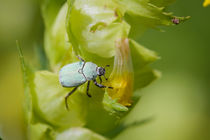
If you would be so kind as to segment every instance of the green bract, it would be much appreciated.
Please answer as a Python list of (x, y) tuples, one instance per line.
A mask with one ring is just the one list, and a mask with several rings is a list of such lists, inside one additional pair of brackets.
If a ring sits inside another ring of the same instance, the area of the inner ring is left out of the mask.
[[(174, 0), (80, 0), (44, 0), (40, 2), (42, 9), (42, 14), (44, 19), (45, 27), (44, 46), (51, 70), (47, 71), (32, 71), (24, 62), (21, 50), (19, 51), (24, 79), (25, 95), (25, 109), (27, 122), (28, 126), (29, 138), (34, 140), (49, 139), (65, 140), (70, 138), (74, 140), (81, 140), (85, 139), (96, 140), (104, 140), (112, 131), (112, 137), (121, 132), (116, 130), (118, 125), (122, 123), (122, 119), (132, 108), (136, 100), (132, 103), (122, 104), (123, 100), (131, 97), (133, 92), (138, 93), (140, 89), (146, 86), (161, 75), (159, 72), (149, 67), (148, 64), (158, 59), (156, 53), (140, 45), (135, 39), (139, 37), (148, 29), (152, 28), (156, 29), (158, 25), (172, 25), (172, 19), (177, 18), (165, 12), (163, 8)], [(109, 91), (97, 88), (92, 84), (90, 87), (91, 99), (86, 94), (86, 84), (82, 85), (68, 100), (69, 106), (69, 111), (66, 110), (65, 105), (64, 98), (73, 88), (65, 88), (60, 85), (58, 77), (58, 72), (65, 64), (77, 61), (76, 55), (80, 55), (85, 60), (95, 63), (99, 66), (112, 65), (107, 72), (107, 76), (111, 74), (114, 81), (109, 81), (103, 84), (112, 84), (118, 86), (119, 91), (111, 94), (122, 94), (122, 96), (110, 96)], [(125, 96), (127, 91), (129, 93), (129, 97)], [(178, 18), (181, 21), (186, 18)], [(129, 79), (130, 75), (135, 78)], [(125, 66), (120, 64), (125, 62)]]

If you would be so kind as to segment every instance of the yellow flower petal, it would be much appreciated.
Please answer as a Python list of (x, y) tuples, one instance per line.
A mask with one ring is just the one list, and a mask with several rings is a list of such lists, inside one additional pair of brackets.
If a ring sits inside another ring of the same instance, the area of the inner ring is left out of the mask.
[(129, 39), (125, 38), (126, 39), (120, 39), (116, 41), (116, 54), (114, 63), (114, 67), (109, 79), (111, 86), (115, 89), (109, 89), (108, 92), (109, 96), (113, 98), (111, 99), (117, 99), (118, 103), (119, 103), (125, 106), (130, 106), (131, 104), (131, 98), (133, 91), (133, 70), (131, 56), (130, 57)]
[(210, 5), (210, 0), (205, 0), (203, 4), (204, 7), (208, 7), (206, 6)]

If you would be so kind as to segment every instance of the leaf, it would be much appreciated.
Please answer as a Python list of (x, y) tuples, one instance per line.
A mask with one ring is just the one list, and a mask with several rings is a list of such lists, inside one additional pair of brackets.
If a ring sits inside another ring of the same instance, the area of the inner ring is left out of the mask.
[(42, 15), (44, 19), (44, 21), (46, 28), (50, 28), (52, 26), (57, 15), (57, 14), (62, 6), (65, 2), (67, 0), (39, 0), (41, 7)]
[(147, 65), (155, 61), (159, 58), (155, 52), (148, 49), (142, 46), (133, 40), (130, 40), (130, 46), (132, 57), (133, 62), (134, 76), (134, 90), (142, 88), (146, 86), (156, 79), (160, 77), (160, 72), (159, 72), (156, 70), (154, 70)]
[(176, 1), (174, 0), (149, 0), (149, 3), (151, 3), (159, 7), (164, 7), (169, 5), (174, 2)]
[(50, 25), (52, 26), (46, 26), (45, 37), (44, 44), (45, 42), (45, 50), (50, 63), (51, 68), (55, 71), (59, 71), (58, 70), (63, 64), (68, 58), (68, 62), (72, 62), (72, 61), (75, 56), (73, 52), (71, 44), (68, 39), (65, 26), (67, 10), (68, 8), (67, 4), (64, 4), (61, 8), (57, 15), (55, 15), (54, 20), (54, 22)]
[[(109, 58), (115, 56), (115, 41), (120, 38), (127, 37), (128, 35), (130, 26), (126, 22), (117, 20), (120, 18), (116, 15), (116, 10), (118, 6), (113, 0), (90, 0), (88, 1), (80, 0), (69, 3), (69, 9), (67, 19), (67, 30), (69, 38), (73, 45), (75, 52), (85, 57), (89, 55), (97, 55), (104, 58)], [(119, 9), (117, 11), (119, 14)]]
[(132, 56), (133, 64), (134, 66), (138, 66), (139, 68), (144, 67), (144, 66), (149, 64), (159, 59), (158, 55), (156, 54), (157, 53), (148, 49), (143, 46), (142, 46), (135, 41), (131, 39), (130, 42), (130, 47)]
[(30, 125), (29, 130), (30, 128), (30, 139), (33, 140), (53, 140), (51, 139), (58, 140), (70, 140), (68, 139), (75, 140), (107, 140), (106, 138), (96, 133), (95, 133), (88, 129), (80, 127), (75, 127), (69, 128), (63, 131), (55, 131), (50, 127), (47, 125), (40, 123), (38, 123), (34, 125)]
[(36, 102), (32, 105), (34, 105), (36, 110), (38, 111), (41, 116), (39, 117), (41, 117), (52, 125), (58, 127), (62, 129), (73, 126), (80, 126), (84, 124), (84, 119), (86, 111), (83, 109), (84, 103), (82, 102), (82, 98), (80, 98), (81, 95), (77, 92), (74, 93), (69, 100), (69, 106), (71, 107), (69, 111), (65, 108), (65, 103), (64, 101), (65, 97), (72, 89), (63, 88), (60, 84), (58, 80), (58, 75), (55, 74), (47, 71), (40, 71), (35, 73), (35, 77), (34, 81), (36, 94)]
[(38, 120), (39, 120), (39, 115), (36, 114), (36, 111), (34, 111), (34, 97), (35, 93), (34, 88), (34, 73), (30, 67), (25, 63), (22, 51), (19, 45), (18, 41), (16, 42), (20, 60), (21, 68), (23, 74), (24, 86), (24, 103), (23, 101), (24, 113), (25, 117), (28, 127), (28, 138), (34, 140), (42, 139), (44, 137), (45, 133), (49, 126), (46, 126), (48, 125), (37, 123), (39, 124), (34, 123)]
[(146, 67), (143, 68), (137, 71), (135, 71), (136, 67), (135, 69), (134, 67), (134, 77), (138, 77), (139, 78), (135, 78), (134, 81), (135, 85), (134, 83), (134, 90), (143, 88), (144, 87), (148, 85), (152, 82), (157, 79), (161, 76), (161, 73), (158, 71), (146, 66)]
[(32, 71), (30, 67), (25, 64), (25, 62), (22, 51), (19, 45), (19, 43), (20, 42), (16, 41), (16, 45), (18, 50), (19, 60), (20, 60), (21, 70), (23, 75), (24, 91), (24, 108), (25, 120), (26, 118), (27, 122), (30, 122), (31, 121), (33, 116), (32, 109), (32, 98), (31, 94), (33, 91), (33, 89), (31, 88), (33, 85), (33, 76), (34, 76)]
[(54, 136), (51, 132), (52, 132), (52, 128), (45, 124), (39, 123), (35, 123), (37, 124), (30, 124), (28, 128), (30, 131), (28, 139), (33, 140), (41, 140), (43, 139), (47, 140), (51, 140), (55, 137)]
[(135, 39), (139, 38), (147, 29), (152, 28), (154, 29), (158, 27), (156, 26), (164, 25), (168, 26), (169, 25), (173, 25), (172, 19), (174, 18), (178, 18), (180, 21), (181, 22), (185, 20), (185, 18), (181, 18), (172, 16), (172, 13), (167, 13), (164, 11), (164, 7), (156, 7), (160, 5), (162, 6), (168, 3), (166, 0), (164, 2), (162, 1), (158, 1), (154, 3), (159, 5), (157, 5), (151, 4), (155, 2), (153, 0), (150, 4), (148, 0), (128, 0), (130, 1), (124, 0), (119, 1), (115, 0), (125, 9), (125, 14), (124, 16), (125, 20), (131, 27), (131, 29), (129, 35), (130, 38)]
[(134, 123), (126, 124), (122, 123), (108, 134), (108, 138), (109, 137), (113, 139), (126, 130), (133, 127), (138, 126), (142, 126), (148, 123), (152, 120), (152, 118), (148, 118), (143, 120), (132, 122)]
[(56, 140), (70, 140), (68, 139), (75, 140), (107, 140), (107, 139), (101, 136), (96, 133), (95, 133), (90, 130), (84, 128), (74, 127), (76, 128), (71, 128), (57, 135), (57, 136)]
[(113, 114), (120, 115), (120, 112), (123, 112), (128, 111), (128, 108), (124, 106), (117, 102), (117, 99), (113, 99), (109, 96), (107, 92), (106, 91), (104, 96), (103, 103), (106, 110)]

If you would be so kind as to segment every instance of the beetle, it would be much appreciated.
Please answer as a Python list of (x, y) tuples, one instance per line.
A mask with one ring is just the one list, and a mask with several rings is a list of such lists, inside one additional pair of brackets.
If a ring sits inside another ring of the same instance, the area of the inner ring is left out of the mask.
[[(105, 68), (110, 66), (108, 65), (107, 65), (104, 67), (98, 67), (95, 63), (89, 62), (87, 62), (81, 58), (82, 57), (77, 56), (80, 61), (63, 66), (59, 72), (59, 80), (60, 84), (64, 87), (74, 87), (74, 89), (68, 93), (65, 97), (65, 104), (68, 111), (68, 105), (67, 101), (69, 96), (73, 94), (77, 89), (78, 87), (87, 82), (88, 82), (87, 86), (86, 93), (88, 97), (92, 97), (91, 96), (88, 91), (89, 91), (90, 80), (91, 81), (93, 81), (95, 85), (99, 87), (100, 88), (108, 88), (113, 89), (113, 87), (108, 87), (104, 85), (101, 84), (102, 82), (101, 76), (102, 76), (107, 80), (108, 80), (105, 76)], [(96, 78), (99, 77), (100, 83), (97, 83)]]

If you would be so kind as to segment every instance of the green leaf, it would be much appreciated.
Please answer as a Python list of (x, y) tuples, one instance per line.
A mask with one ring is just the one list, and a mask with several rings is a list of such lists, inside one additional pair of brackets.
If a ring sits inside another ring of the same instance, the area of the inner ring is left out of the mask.
[(34, 73), (31, 68), (27, 65), (26, 64), (24, 60), (23, 54), (18, 42), (17, 43), (16, 42), (18, 51), (21, 66), (22, 74), (23, 72), (24, 92), (24, 103), (23, 101), (24, 113), (25, 117), (28, 127), (28, 133), (27, 137), (32, 140), (37, 140), (42, 139), (47, 137), (44, 136), (47, 130), (50, 127), (44, 124), (36, 123), (39, 119), (40, 120), (39, 116), (35, 110), (34, 105), (33, 105), (35, 100), (34, 81)]
[(121, 112), (125, 112), (128, 111), (128, 108), (124, 106), (117, 102), (117, 99), (113, 99), (109, 96), (107, 92), (105, 92), (103, 102), (104, 106), (106, 110), (113, 114), (115, 114), (119, 116)]
[(139, 126), (143, 126), (144, 125), (152, 120), (151, 116), (150, 118), (148, 118), (143, 120), (132, 122), (134, 123), (126, 124), (122, 123), (108, 134), (107, 134), (109, 138), (115, 139), (113, 138), (115, 138), (120, 134), (124, 132), (126, 130), (130, 128), (138, 126), (139, 128)]
[(161, 73), (158, 71), (146, 66), (146, 67), (143, 68), (137, 71), (134, 70), (134, 77), (138, 77), (139, 78), (135, 78), (134, 81), (134, 89), (139, 89), (144, 87), (148, 85), (152, 82), (157, 79), (161, 76)]
[(144, 66), (153, 62), (157, 60), (158, 58), (159, 60), (159, 58), (156, 53), (157, 52), (152, 51), (148, 49), (143, 46), (142, 46), (133, 40), (130, 40), (130, 47), (132, 56), (133, 64), (134, 66), (138, 66), (140, 68), (144, 67)]
[(84, 103), (82, 103), (81, 99), (77, 99), (82, 95), (76, 93), (72, 95), (69, 99), (69, 106), (71, 107), (69, 111), (65, 108), (65, 103), (64, 101), (66, 94), (72, 90), (71, 88), (69, 89), (63, 88), (60, 84), (58, 79), (58, 75), (47, 71), (40, 71), (35, 73), (35, 77), (34, 81), (36, 94), (36, 103), (33, 104), (38, 112), (39, 110), (39, 114), (41, 114), (41, 117), (48, 121), (51, 125), (59, 127), (61, 129), (66, 128), (72, 126), (80, 126), (84, 124), (84, 118), (86, 111), (84, 111), (82, 107), (83, 107)]
[(133, 65), (134, 73), (134, 90), (145, 87), (146, 86), (156, 79), (160, 77), (160, 72), (156, 70), (154, 70), (147, 65), (155, 61), (159, 58), (155, 52), (148, 49), (142, 46), (133, 40), (130, 40), (130, 46)]
[(67, 19), (67, 31), (70, 39), (77, 54), (80, 54), (85, 57), (88, 55), (97, 55), (104, 58), (109, 58), (115, 56), (115, 42), (117, 39), (127, 37), (129, 32), (130, 26), (126, 22), (117, 20), (119, 18), (116, 14), (116, 9), (118, 14), (120, 10), (117, 10), (118, 5), (112, 0), (92, 0), (86, 1), (82, 0), (78, 0), (71, 3), (69, 3), (69, 9)]
[[(45, 46), (45, 50), (50, 63), (51, 68), (55, 71), (59, 71), (58, 70), (62, 65), (68, 62), (72, 62), (72, 61), (75, 56), (73, 52), (71, 43), (69, 42), (68, 37), (66, 31), (66, 26), (65, 26), (67, 10), (68, 8), (67, 4), (64, 4), (61, 8), (57, 15), (55, 16), (54, 21), (49, 27), (47, 26), (45, 33), (45, 41), (44, 39)], [(65, 61), (68, 59), (68, 61), (66, 62)]]
[[(140, 37), (147, 29), (152, 28), (157, 28), (157, 26), (164, 25), (168, 26), (169, 25), (173, 25), (172, 19), (176, 17), (172, 16), (172, 13), (167, 13), (164, 11), (164, 7), (156, 7), (158, 6), (162, 6), (166, 5), (172, 1), (165, 1), (167, 0), (161, 1), (163, 0), (158, 1), (158, 0), (156, 2), (152, 1), (151, 3), (147, 0), (128, 0), (130, 1), (124, 0), (119, 0), (121, 1), (115, 0), (118, 4), (120, 4), (123, 9), (125, 9), (125, 13), (124, 17), (126, 22), (131, 26), (129, 37), (135, 39)], [(180, 22), (183, 22), (181, 21), (186, 19), (184, 18), (179, 18)]]
[(41, 8), (42, 14), (46, 28), (50, 28), (54, 22), (55, 18), (56, 18), (57, 14), (62, 6), (64, 4), (66, 0), (39, 0)]
[(32, 71), (30, 67), (25, 64), (25, 62), (22, 51), (19, 45), (19, 43), (20, 42), (16, 41), (16, 45), (17, 45), (18, 52), (21, 68), (22, 73), (23, 75), (24, 91), (24, 106), (23, 104), (24, 109), (25, 119), (26, 119), (28, 123), (29, 122), (31, 121), (33, 116), (32, 109), (32, 98), (31, 94), (33, 91), (33, 89), (31, 88), (33, 85), (33, 78), (34, 76)]
[(35, 123), (37, 124), (30, 124), (28, 128), (29, 132), (30, 131), (29, 135), (29, 139), (32, 140), (43, 140), (41, 139), (48, 140), (52, 140), (54, 137), (53, 133), (51, 132), (53, 132), (51, 127), (48, 127), (50, 126), (45, 124), (39, 123)]
[(174, 2), (176, 1), (174, 0), (149, 0), (149, 2), (159, 7), (163, 7), (164, 5), (164, 7), (169, 5)]
[(51, 139), (60, 140), (70, 140), (68, 139), (75, 140), (107, 140), (106, 138), (96, 133), (95, 133), (88, 129), (80, 127), (75, 127), (69, 128), (63, 131), (56, 131), (54, 130), (48, 125), (40, 123), (36, 123), (38, 124), (33, 124), (29, 126), (30, 132), (31, 132), (29, 138), (32, 140), (53, 140)]
[(107, 140), (107, 139), (99, 135), (98, 134), (91, 131), (87, 129), (83, 128), (75, 127), (77, 128), (71, 128), (57, 135), (57, 136), (56, 140), (70, 140), (68, 139), (75, 140)]

